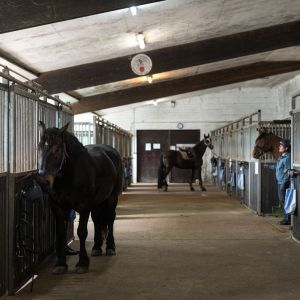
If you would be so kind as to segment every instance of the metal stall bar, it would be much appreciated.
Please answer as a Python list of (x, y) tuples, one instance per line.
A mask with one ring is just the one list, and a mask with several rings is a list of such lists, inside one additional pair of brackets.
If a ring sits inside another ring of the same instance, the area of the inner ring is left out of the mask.
[(8, 150), (9, 152), (8, 143), (8, 86), (5, 82), (1, 76), (0, 78), (0, 298), (5, 294), (8, 288), (8, 277), (7, 279), (8, 269), (8, 204)]
[[(292, 130), (291, 139), (292, 149), (291, 153), (292, 163), (292, 168), (296, 170), (299, 174), (300, 170), (300, 150), (299, 152), (300, 143), (300, 92), (292, 97), (292, 109), (291, 113), (292, 121)], [(296, 177), (295, 179), (296, 183), (296, 187), (297, 193), (296, 191), (297, 199), (296, 208), (294, 213), (292, 216), (292, 237), (295, 241), (300, 242), (300, 184), (300, 175), (296, 173)]]
[[(261, 186), (261, 198), (260, 205), (261, 203), (260, 212), (263, 214), (271, 214), (275, 208), (277, 211), (278, 204), (278, 200), (277, 187), (275, 173), (276, 164), (276, 160), (271, 153), (268, 153), (259, 159), (260, 165), (260, 170), (261, 178), (260, 182)], [(264, 129), (269, 131), (282, 138), (291, 139), (291, 119), (283, 119), (285, 120), (261, 121), (259, 124), (258, 129), (264, 128)]]
[[(217, 183), (222, 190), (226, 190), (227, 192), (237, 196), (241, 201), (248, 206), (250, 205), (250, 195), (254, 193), (251, 190), (251, 179), (249, 175), (250, 170), (249, 167), (251, 159), (251, 147), (253, 146), (250, 135), (251, 135), (251, 129), (249, 128), (258, 124), (261, 117), (261, 112), (259, 110), (251, 114), (240, 118), (214, 130), (211, 133), (214, 143), (218, 146), (214, 148), (215, 154), (218, 158), (218, 166)], [(234, 172), (238, 174), (241, 164), (245, 170), (245, 189), (242, 194), (237, 191), (237, 182), (229, 179), (238, 179), (229, 176)], [(256, 201), (260, 201), (257, 193)], [(257, 206), (255, 205), (255, 211)], [(234, 187), (230, 185), (235, 185)]]
[(94, 125), (93, 123), (85, 122), (75, 122), (74, 125), (74, 134), (83, 145), (87, 145), (96, 143), (98, 142), (94, 142)]
[(76, 122), (74, 125), (74, 133), (77, 138), (85, 145), (90, 144), (104, 144), (109, 145), (115, 148), (120, 154), (122, 158), (124, 167), (124, 176), (127, 181), (127, 185), (125, 182), (125, 187), (131, 183), (132, 178), (131, 151), (132, 135), (128, 132), (117, 126), (105, 120), (98, 116), (94, 116), (93, 123)]
[[(6, 227), (9, 233), (4, 235), (8, 240), (4, 243), (8, 248), (6, 260), (8, 266), (10, 267), (5, 269), (7, 281), (5, 289), (12, 294), (33, 275), (38, 264), (48, 255), (54, 251), (54, 222), (48, 202), (43, 199), (31, 202), (25, 201), (22, 197), (22, 190), (26, 182), (23, 178), (30, 171), (35, 171), (37, 166), (37, 149), (38, 135), (37, 128), (38, 120), (45, 120), (47, 124), (57, 125), (56, 112), (62, 104), (61, 102), (40, 89), (41, 87), (19, 81), (9, 74), (9, 70), (6, 68), (0, 74), (1, 77), (6, 79), (9, 92), (7, 92), (6, 101), (7, 118), (2, 118), (2, 106), (1, 109), (0, 132), (2, 132), (2, 122), (6, 122), (6, 135), (0, 133), (5, 142), (0, 142), (0, 149), (4, 148), (1, 144), (6, 143), (11, 146), (7, 155), (0, 153), (1, 159), (7, 160), (7, 168), (8, 180), (3, 181), (3, 175), (1, 170), (0, 181), (1, 191), (0, 198), (5, 197), (8, 202), (6, 211), (6, 215), (8, 219)], [(51, 110), (55, 112), (55, 115), (51, 114)], [(3, 163), (1, 163), (1, 169), (3, 169)], [(0, 96), (2, 98), (1, 91)]]

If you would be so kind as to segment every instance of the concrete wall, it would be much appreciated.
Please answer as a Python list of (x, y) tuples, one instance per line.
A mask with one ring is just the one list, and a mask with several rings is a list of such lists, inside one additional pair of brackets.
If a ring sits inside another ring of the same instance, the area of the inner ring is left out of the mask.
[[(292, 109), (291, 102), (292, 97), (293, 97), (300, 94), (300, 75), (294, 77), (293, 79), (276, 86), (272, 89), (271, 94), (272, 92), (272, 97), (278, 99), (278, 103), (280, 108), (279, 111), (279, 118), (283, 118), (289, 115), (289, 113)], [(300, 106), (299, 100), (296, 107), (299, 108)]]
[[(247, 88), (240, 88), (232, 87), (225, 91), (206, 91), (196, 92), (171, 98), (159, 99), (155, 107), (151, 101), (149, 105), (143, 106), (137, 105), (132, 108), (121, 107), (114, 112), (109, 111), (104, 112), (103, 118), (129, 131), (133, 134), (133, 180), (136, 181), (136, 131), (143, 129), (177, 129), (177, 123), (180, 122), (184, 124), (184, 129), (200, 129), (202, 135), (209, 132), (230, 122), (254, 112), (260, 109), (262, 112), (262, 120), (269, 120), (287, 118), (291, 109), (291, 97), (300, 92), (300, 75), (293, 79), (279, 85), (273, 87)], [(203, 167), (204, 180), (210, 180), (210, 162), (211, 152), (207, 150)], [(170, 102), (175, 100), (175, 105)]]

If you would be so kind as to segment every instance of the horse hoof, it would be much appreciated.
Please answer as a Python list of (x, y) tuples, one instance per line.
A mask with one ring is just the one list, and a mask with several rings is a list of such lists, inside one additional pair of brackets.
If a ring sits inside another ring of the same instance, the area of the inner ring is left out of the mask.
[(67, 266), (55, 266), (53, 270), (52, 269), (52, 274), (57, 275), (65, 274), (67, 272), (68, 268)]
[(112, 256), (116, 255), (116, 253), (115, 249), (106, 249), (106, 256)]
[(202, 191), (206, 191), (206, 187), (205, 189), (203, 186)]
[(102, 254), (102, 249), (92, 249), (91, 254), (91, 256), (101, 256)]
[(190, 191), (195, 191), (193, 187), (192, 188), (191, 186)]
[(79, 274), (83, 274), (88, 272), (88, 267), (86, 266), (76, 266), (76, 273)]

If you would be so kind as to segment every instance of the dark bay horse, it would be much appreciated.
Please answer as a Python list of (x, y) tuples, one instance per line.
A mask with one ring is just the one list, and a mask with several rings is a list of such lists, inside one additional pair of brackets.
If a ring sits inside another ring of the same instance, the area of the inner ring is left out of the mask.
[(55, 216), (56, 222), (56, 248), (57, 262), (53, 272), (55, 274), (61, 274), (67, 271), (66, 257), (65, 253), (66, 239), (66, 227), (65, 225), (66, 217), (71, 209), (77, 211), (80, 215), (79, 225), (77, 232), (80, 242), (79, 260), (76, 266), (76, 273), (84, 273), (88, 271), (89, 265), (89, 260), (85, 245), (85, 241), (88, 235), (87, 226), (90, 212), (93, 220), (95, 229), (94, 242), (92, 253), (93, 256), (101, 255), (104, 236), (106, 237), (106, 255), (115, 255), (115, 244), (114, 240), (113, 229), (115, 218), (115, 211), (118, 201), (118, 197), (122, 190), (122, 182), (123, 174), (122, 161), (118, 152), (110, 146), (104, 145), (95, 145), (83, 146), (73, 134), (67, 132), (68, 124), (61, 129), (55, 128), (50, 128), (46, 129), (44, 123), (40, 121), (41, 134), (41, 138), (38, 148), (39, 172), (40, 181), (47, 182), (49, 187), (47, 190), (50, 196), (51, 207)]
[(258, 132), (260, 133), (255, 142), (255, 145), (252, 154), (254, 158), (258, 159), (265, 154), (269, 152), (273, 154), (274, 158), (274, 159), (278, 159), (280, 155), (278, 151), (279, 149), (279, 144), (282, 139), (282, 138), (269, 131), (265, 129), (262, 129)]
[(204, 139), (202, 140), (193, 147), (188, 149), (185, 158), (180, 151), (172, 150), (167, 151), (166, 153), (162, 153), (158, 172), (158, 188), (164, 188), (167, 192), (168, 186), (166, 179), (167, 176), (174, 166), (181, 169), (190, 169), (192, 170), (190, 182), (189, 183), (191, 192), (195, 190), (192, 185), (194, 178), (194, 174), (197, 169), (199, 176), (199, 185), (203, 192), (206, 190), (202, 183), (201, 168), (202, 168), (203, 160), (202, 158), (205, 152), (207, 147), (213, 149), (212, 141), (209, 135), (204, 135)]

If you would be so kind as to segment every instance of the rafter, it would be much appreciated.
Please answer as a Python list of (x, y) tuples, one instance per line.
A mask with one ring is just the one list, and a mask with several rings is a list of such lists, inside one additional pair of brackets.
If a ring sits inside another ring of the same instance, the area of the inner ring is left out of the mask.
[(83, 1), (75, 0), (45, 0), (41, 1), (23, 0), (21, 1), (1, 1), (0, 16), (0, 34), (2, 33), (14, 31), (37, 26), (88, 16), (131, 7), (132, 6), (137, 6), (165, 0), (117, 0), (113, 1), (107, 0), (87, 0)]
[(296, 61), (283, 61), (281, 62), (263, 62), (206, 73), (173, 80), (146, 85), (124, 90), (109, 93), (87, 97), (78, 102), (73, 104), (72, 107), (75, 114), (94, 111), (124, 105), (176, 95), (230, 84), (264, 77), (284, 73), (300, 70), (300, 62)]
[[(229, 59), (275, 50), (292, 46), (300, 45), (300, 21), (283, 24), (221, 37), (151, 51), (145, 53), (150, 56), (153, 62), (153, 66), (152, 73), (159, 73), (188, 67)], [(42, 85), (51, 93), (67, 92), (73, 90), (129, 79), (137, 76), (130, 70), (130, 62), (132, 55), (108, 60), (43, 73), (36, 81)]]

